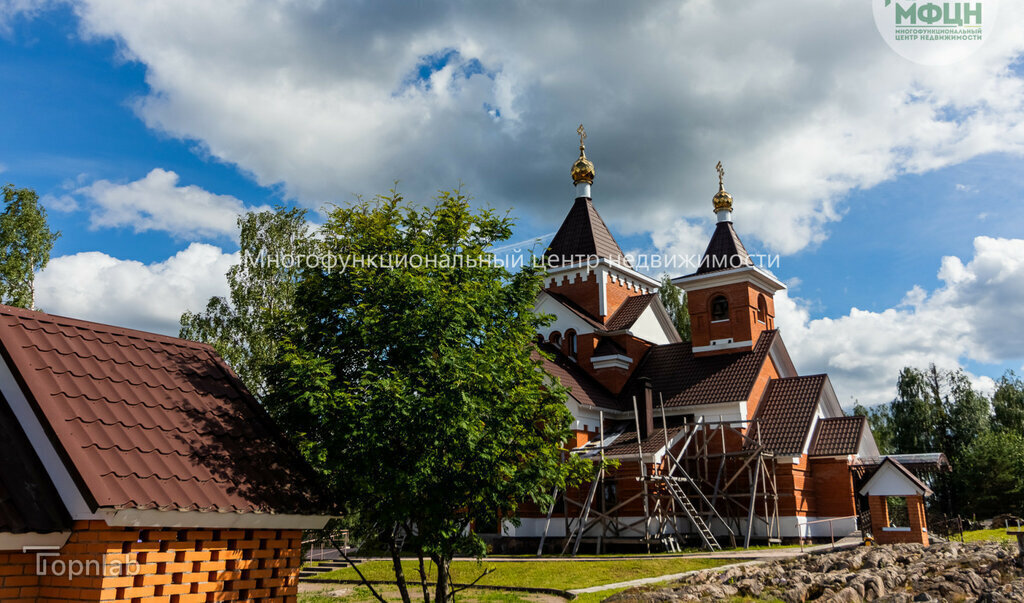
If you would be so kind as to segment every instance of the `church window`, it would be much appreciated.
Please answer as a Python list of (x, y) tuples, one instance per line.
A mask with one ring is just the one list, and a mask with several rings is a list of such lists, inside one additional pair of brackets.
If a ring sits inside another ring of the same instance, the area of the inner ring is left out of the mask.
[(759, 295), (757, 303), (757, 318), (758, 322), (765, 324), (767, 320), (767, 307), (766, 300), (764, 295)]
[(729, 311), (728, 302), (725, 296), (719, 295), (712, 299), (711, 304), (711, 321), (721, 321), (729, 319)]
[(569, 357), (575, 359), (577, 356), (577, 335), (575, 331), (570, 329), (566, 332), (566, 336), (568, 352)]
[(554, 345), (560, 347), (561, 345), (561, 334), (557, 331), (553, 331), (549, 336), (549, 342)]

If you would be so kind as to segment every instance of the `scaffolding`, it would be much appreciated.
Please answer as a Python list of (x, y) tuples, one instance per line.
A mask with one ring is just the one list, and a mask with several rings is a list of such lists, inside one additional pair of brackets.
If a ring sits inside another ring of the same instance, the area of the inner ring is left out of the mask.
[[(637, 475), (613, 474), (606, 469), (605, 452), (609, 445), (604, 432), (604, 417), (601, 413), (599, 440), (589, 442), (573, 452), (598, 461), (597, 472), (581, 499), (556, 490), (547, 515), (537, 554), (541, 554), (548, 538), (554, 512), (560, 499), (565, 530), (561, 553), (576, 556), (583, 541), (594, 543), (598, 555), (607, 544), (643, 543), (649, 553), (658, 547), (666, 551), (679, 551), (687, 539), (695, 539), (707, 550), (716, 551), (722, 548), (719, 538), (726, 537), (734, 548), (740, 535), (747, 549), (756, 532), (770, 544), (781, 542), (775, 455), (762, 444), (756, 420), (722, 420), (708, 422), (701, 418), (670, 430), (662, 401), (660, 407), (663, 444), (653, 462), (645, 460), (635, 397), (633, 400), (637, 448)], [(616, 483), (631, 477), (641, 484), (639, 491), (609, 507), (604, 494), (608, 482)], [(639, 500), (643, 515), (624, 514)]]

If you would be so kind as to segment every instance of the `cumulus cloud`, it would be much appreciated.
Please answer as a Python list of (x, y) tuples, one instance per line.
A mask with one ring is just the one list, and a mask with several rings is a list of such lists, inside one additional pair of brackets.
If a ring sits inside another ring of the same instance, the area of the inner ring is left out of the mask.
[(202, 310), (211, 296), (227, 294), (226, 272), (238, 259), (238, 254), (229, 254), (212, 245), (193, 243), (165, 261), (146, 264), (136, 261), (119, 259), (100, 252), (85, 252), (53, 258), (45, 269), (36, 277), (36, 302), (39, 307), (51, 313), (177, 336), (180, 315), (186, 310)]
[[(893, 398), (895, 381), (900, 369), (905, 366), (925, 367), (932, 362), (943, 368), (956, 368), (967, 360), (982, 362), (1024, 358), (1024, 278), (1024, 240), (981, 237), (974, 238), (974, 256), (967, 262), (952, 256), (944, 257), (937, 275), (943, 284), (932, 292), (916, 287), (907, 292), (901, 304), (878, 313), (853, 308), (843, 317), (812, 319), (804, 301), (781, 292), (776, 295), (776, 322), (798, 369), (805, 374), (826, 372), (830, 374), (845, 405), (851, 404), (853, 397), (866, 404), (885, 402)], [(974, 385), (986, 391), (994, 385), (989, 377), (977, 376)]]
[(844, 195), (905, 173), (923, 173), (991, 152), (1021, 152), (1024, 141), (1024, 82), (1013, 66), (1024, 49), (1022, 6), (1003, 2), (996, 34), (971, 58), (951, 68), (920, 67), (894, 54), (876, 32), (870, 6), (836, 1), (798, 0), (785, 4), (670, 0), (592, 5), (444, 2), (401, 3), (235, 3), (177, 0), (126, 3), (116, 0), (76, 0), (83, 36), (117, 41), (124, 57), (144, 64), (150, 93), (137, 100), (136, 111), (151, 128), (194, 143), (216, 159), (233, 163), (265, 185), (282, 183), (285, 193), (311, 205), (384, 190), (398, 177), (405, 192), (420, 198), (463, 181), (478, 200), (557, 220), (572, 201), (567, 169), (575, 156), (574, 128), (581, 120), (589, 127), (588, 153), (598, 166), (594, 197), (605, 217), (637, 233), (670, 220), (708, 217), (715, 187), (714, 162), (724, 160), (727, 186), (736, 197), (741, 234), (754, 234), (772, 250), (790, 254), (826, 237), (826, 223), (842, 218)]
[[(90, 224), (93, 228), (108, 227), (132, 227), (136, 233), (154, 230), (164, 231), (181, 238), (214, 237), (231, 237), (236, 235), (238, 216), (250, 210), (264, 210), (268, 207), (248, 208), (234, 196), (214, 194), (194, 185), (178, 186), (179, 177), (175, 172), (156, 168), (149, 172), (144, 178), (124, 184), (101, 180), (76, 190), (75, 194), (87, 198), (90, 212)], [(61, 211), (69, 211), (77, 208), (73, 198), (62, 196), (48, 199), (49, 205)]]

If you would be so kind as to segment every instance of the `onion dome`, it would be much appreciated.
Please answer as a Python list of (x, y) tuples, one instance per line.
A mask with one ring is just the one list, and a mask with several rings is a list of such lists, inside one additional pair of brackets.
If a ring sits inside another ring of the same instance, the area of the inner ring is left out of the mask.
[(584, 183), (588, 184), (592, 184), (595, 176), (595, 168), (593, 163), (586, 157), (584, 141), (586, 137), (586, 131), (581, 123), (576, 132), (580, 135), (580, 156), (573, 165), (571, 169), (571, 174), (574, 184)]

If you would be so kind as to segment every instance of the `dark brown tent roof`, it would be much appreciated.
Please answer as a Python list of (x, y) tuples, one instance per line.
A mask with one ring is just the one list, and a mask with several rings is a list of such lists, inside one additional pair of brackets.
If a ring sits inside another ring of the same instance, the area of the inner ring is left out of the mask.
[(71, 526), (71, 518), (31, 444), (6, 400), (0, 395), (0, 439), (3, 443), (3, 457), (0, 461), (0, 532), (13, 533), (45, 533), (69, 531)]
[(817, 407), (828, 375), (819, 375), (781, 378), (770, 381), (754, 415), (755, 422), (749, 438), (759, 442), (769, 450), (779, 454), (801, 454), (813, 421)]
[(556, 267), (580, 262), (595, 257), (610, 259), (625, 265), (629, 265), (621, 249), (593, 205), (590, 198), (579, 197), (575, 202), (550, 244), (545, 254), (545, 258), (549, 265)]
[(76, 478), (87, 502), (96, 507), (290, 513), (322, 516), (330, 511), (320, 494), (314, 474), (211, 346), (170, 337), (0, 306), (0, 349), (72, 475)]
[(717, 222), (716, 228), (695, 274), (702, 274), (753, 265), (748, 253), (734, 229), (731, 221)]
[(819, 421), (812, 442), (809, 453), (813, 456), (835, 456), (855, 454), (859, 451), (861, 439), (867, 425), (867, 417), (860, 416), (829, 417)]
[[(654, 390), (662, 395), (666, 407), (673, 407), (733, 402), (747, 399), (777, 335), (777, 330), (768, 330), (763, 332), (751, 351), (700, 357), (695, 357), (692, 351), (692, 344), (688, 342), (654, 346), (648, 352), (630, 381), (635, 385), (637, 378), (648, 377)], [(635, 387), (626, 387), (623, 391), (631, 395)]]

